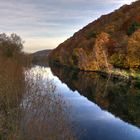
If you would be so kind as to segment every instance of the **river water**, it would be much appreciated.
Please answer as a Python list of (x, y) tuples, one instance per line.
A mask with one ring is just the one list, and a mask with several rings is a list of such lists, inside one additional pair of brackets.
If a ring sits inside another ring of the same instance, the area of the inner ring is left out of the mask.
[(140, 88), (139, 84), (128, 83), (124, 81), (116, 79), (112, 79), (105, 77), (99, 75), (99, 74), (91, 72), (80, 72), (58, 67), (41, 67), (37, 66), (35, 69), (45, 70), (47, 73), (47, 77), (55, 83), (56, 89), (64, 98), (68, 103), (70, 107), (70, 122), (72, 126), (73, 130), (75, 134), (79, 140), (140, 140)]

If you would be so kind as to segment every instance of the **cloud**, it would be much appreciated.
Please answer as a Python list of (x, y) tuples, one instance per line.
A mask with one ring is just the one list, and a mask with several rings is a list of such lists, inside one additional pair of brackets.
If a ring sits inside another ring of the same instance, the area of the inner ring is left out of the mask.
[(45, 37), (47, 38), (43, 37), (34, 37), (32, 38), (27, 38), (26, 41), (26, 46), (27, 46), (24, 50), (28, 52), (35, 52), (37, 50), (43, 50), (47, 48), (47, 49), (51, 49), (55, 46), (57, 46), (65, 40), (68, 38), (64, 37), (49, 37), (51, 38)]
[(75, 0), (39, 0), (1, 0), (0, 3), (0, 19), (1, 23), (0, 26), (1, 32), (7, 32), (5, 33), (15, 32), (20, 35), (26, 41), (25, 46), (25, 51), (35, 51), (40, 49), (44, 49), (50, 47), (55, 48), (53, 47), (57, 47), (58, 43), (59, 43), (73, 34), (73, 33), (81, 28), (90, 22), (102, 15), (110, 12), (122, 5), (128, 3), (132, 0)]

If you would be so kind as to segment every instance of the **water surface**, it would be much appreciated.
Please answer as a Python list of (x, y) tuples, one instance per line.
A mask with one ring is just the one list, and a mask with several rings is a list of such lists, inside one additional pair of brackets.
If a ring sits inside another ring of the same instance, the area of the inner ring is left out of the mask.
[(140, 102), (140, 89), (138, 85), (137, 86), (123, 81), (111, 79), (103, 77), (96, 73), (90, 72), (81, 72), (70, 70), (65, 68), (55, 67), (50, 68), (38, 67), (40, 69), (45, 69), (49, 75), (49, 79), (53, 80), (56, 86), (57, 91), (64, 97), (65, 101), (69, 103), (70, 107), (70, 119), (71, 125), (75, 134), (79, 140), (140, 140), (140, 128), (139, 130), (140, 122), (140, 108), (139, 110)]

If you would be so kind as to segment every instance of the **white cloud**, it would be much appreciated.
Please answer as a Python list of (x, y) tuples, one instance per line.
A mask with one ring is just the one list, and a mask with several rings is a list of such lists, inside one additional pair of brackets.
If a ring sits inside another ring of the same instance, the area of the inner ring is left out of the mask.
[[(63, 42), (65, 38), (66, 38), (72, 35), (73, 33), (81, 28), (101, 15), (104, 14), (108, 13), (119, 7), (121, 5), (130, 3), (130, 1), (135, 1), (133, 0), (78, 0), (24, 0), (0, 0), (0, 22), (1, 20), (0, 26), (1, 32), (5, 32), (7, 33), (11, 32), (15, 32), (23, 37), (23, 39), (27, 42), (25, 45), (25, 51), (33, 50), (35, 51), (41, 49), (45, 49), (45, 46), (49, 46), (53, 48), (57, 47), (58, 43)], [(46, 45), (49, 44), (51, 45)]]
[(64, 37), (53, 37), (49, 38), (45, 37), (47, 38), (43, 37), (39, 38), (40, 37), (35, 37), (33, 38), (27, 38), (25, 44), (26, 46), (25, 51), (30, 52), (35, 52), (37, 50), (51, 49), (55, 46), (57, 46), (62, 42), (68, 38)]

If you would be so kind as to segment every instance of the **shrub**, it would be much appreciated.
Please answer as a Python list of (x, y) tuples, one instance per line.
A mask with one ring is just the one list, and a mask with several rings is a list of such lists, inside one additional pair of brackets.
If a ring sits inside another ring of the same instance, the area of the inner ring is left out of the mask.
[(56, 92), (54, 83), (45, 76), (46, 71), (38, 71), (38, 69), (33, 69), (26, 71), (24, 76), (21, 67), (17, 63), (13, 63), (13, 61), (9, 60), (7, 62), (3, 61), (0, 64), (3, 64), (4, 68), (0, 68), (0, 138), (3, 140), (22, 140), (26, 139), (31, 140), (59, 140), (75, 140), (74, 136), (68, 124), (68, 114), (66, 112), (68, 105), (64, 101), (60, 94)]
[(87, 37), (88, 39), (92, 38), (96, 38), (97, 34), (98, 33), (94, 30), (92, 30), (87, 33)]
[(9, 36), (8, 36), (4, 33), (2, 34), (0, 34), (0, 52), (2, 56), (7, 57), (13, 57), (17, 56), (20, 52), (21, 54), (21, 52), (23, 48), (23, 42), (21, 38), (17, 35), (16, 34), (12, 34)]
[(113, 66), (121, 68), (121, 67), (125, 67), (125, 63), (126, 59), (124, 54), (120, 54), (118, 51), (118, 53), (114, 53), (110, 58), (110, 61)]
[(56, 87), (52, 80), (48, 80), (47, 75), (46, 76), (42, 76), (46, 74), (47, 73), (43, 69), (38, 71), (38, 67), (36, 67), (26, 72), (26, 83), (27, 81), (26, 89), (26, 93), (23, 104), (23, 108), (24, 112), (23, 121), (24, 135), (24, 139), (33, 140), (31, 139), (38, 140), (46, 140), (47, 137), (47, 140), (73, 140), (75, 139), (68, 124), (69, 113), (67, 112), (68, 106), (61, 95), (56, 91)]
[(127, 32), (128, 37), (129, 36), (133, 34), (134, 32), (140, 28), (140, 24), (136, 23), (138, 22), (133, 22), (130, 26)]
[(129, 38), (128, 43), (128, 53), (127, 57), (128, 63), (131, 68), (139, 68), (140, 64), (140, 29), (138, 30)]
[(25, 85), (24, 78), (23, 70), (20, 64), (13, 60), (4, 58), (0, 58), (0, 99), (0, 131), (1, 139), (4, 140), (10, 140), (15, 139), (17, 140), (19, 137), (19, 128), (20, 118), (21, 120), (20, 114), (21, 110), (20, 109), (20, 105), (22, 98), (23, 95), (25, 91), (24, 88)]
[(23, 55), (22, 50), (22, 43), (21, 39), (17, 35), (13, 34), (9, 37), (5, 34), (0, 34), (0, 139), (5, 140), (26, 140), (24, 139), (33, 140), (65, 140), (65, 139), (69, 140), (73, 140), (75, 139), (72, 133), (68, 123), (68, 115), (66, 111), (67, 106), (62, 97), (58, 94), (56, 92), (54, 83), (50, 80), (47, 79), (47, 76), (44, 78), (45, 73), (41, 71), (42, 74), (38, 73), (40, 70), (33, 71), (32, 69), (25, 69), (22, 64), (23, 60), (27, 59), (26, 63), (30, 62), (31, 57), (27, 54)]
[(75, 48), (72, 53), (72, 61), (74, 65), (77, 65), (78, 63), (79, 50), (78, 48)]

